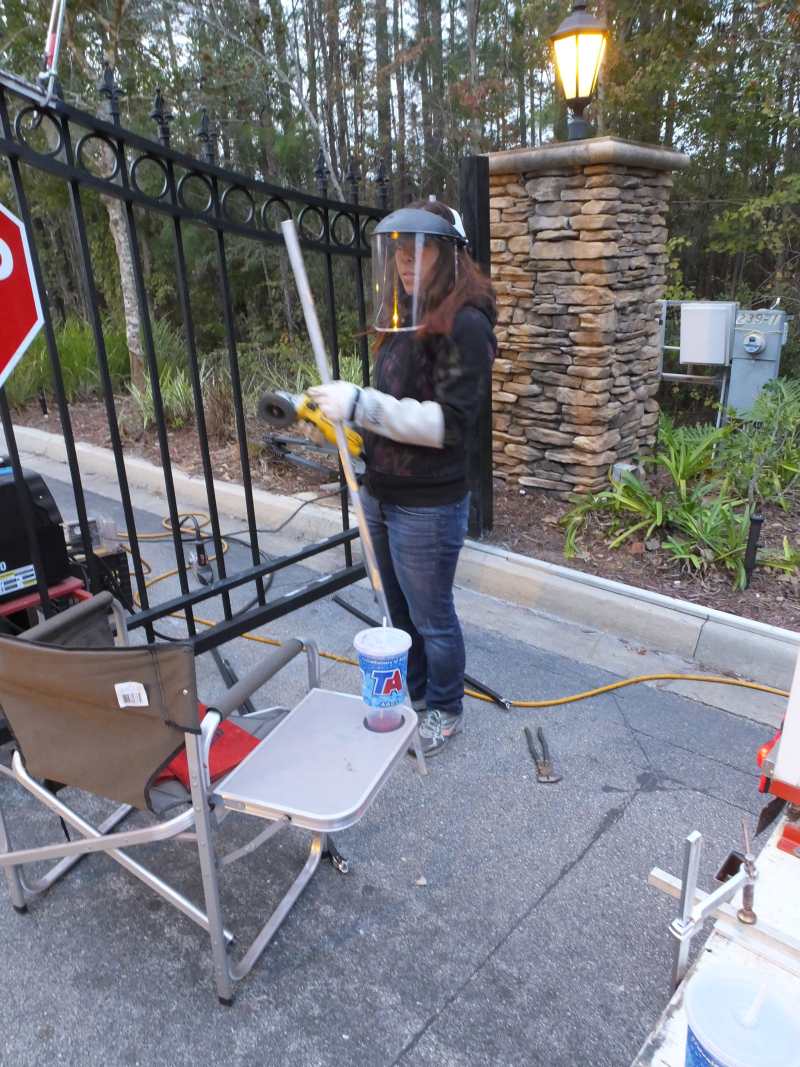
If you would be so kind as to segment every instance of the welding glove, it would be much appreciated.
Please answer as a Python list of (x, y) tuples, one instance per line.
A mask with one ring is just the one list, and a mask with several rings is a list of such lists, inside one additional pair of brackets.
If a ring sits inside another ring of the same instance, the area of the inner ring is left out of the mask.
[(308, 391), (308, 395), (319, 407), (323, 415), (333, 421), (343, 421), (350, 422), (354, 421), (355, 408), (358, 400), (359, 389), (351, 383), (337, 380), (328, 384), (324, 384), (312, 387)]
[(432, 401), (421, 402), (410, 398), (399, 399), (371, 388), (359, 388), (349, 383), (336, 381), (328, 385), (317, 386), (309, 390), (309, 394), (328, 418), (352, 422), (367, 430), (398, 442), (433, 448), (443, 448), (445, 430), (443, 409), (440, 404)]

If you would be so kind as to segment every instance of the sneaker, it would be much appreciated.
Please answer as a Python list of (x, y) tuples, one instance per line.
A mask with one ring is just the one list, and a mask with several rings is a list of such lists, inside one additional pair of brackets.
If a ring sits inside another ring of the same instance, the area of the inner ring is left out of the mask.
[(420, 724), (419, 729), (422, 750), (425, 757), (430, 757), (440, 752), (450, 738), (463, 730), (463, 714), (452, 714), (436, 709), (429, 709), (426, 715)]

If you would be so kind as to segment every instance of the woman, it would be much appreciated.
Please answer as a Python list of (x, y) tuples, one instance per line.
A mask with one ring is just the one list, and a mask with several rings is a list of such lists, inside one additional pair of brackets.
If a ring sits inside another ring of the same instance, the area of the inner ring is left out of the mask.
[(468, 515), (468, 452), (476, 434), (479, 409), (496, 350), (494, 294), (489, 280), (479, 271), (467, 252), (467, 241), (459, 214), (433, 199), (395, 212), (380, 221), (373, 235), (372, 282), (377, 339), (372, 389), (338, 381), (309, 391), (327, 417), (353, 422), (364, 431), (366, 471), (361, 493), (393, 624), (412, 635), (408, 669), (408, 691), (419, 719), (424, 754), (435, 755), (463, 728), (464, 642), (453, 599), (454, 570), (466, 534)]

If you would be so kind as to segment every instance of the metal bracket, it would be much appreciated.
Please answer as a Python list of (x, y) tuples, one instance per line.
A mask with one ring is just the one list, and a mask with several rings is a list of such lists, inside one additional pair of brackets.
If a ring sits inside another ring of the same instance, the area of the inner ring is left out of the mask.
[[(745, 842), (744, 861), (737, 872), (710, 894), (699, 890), (697, 884), (702, 844), (702, 836), (699, 831), (692, 831), (685, 840), (683, 878), (679, 881), (657, 868), (652, 870), (648, 879), (649, 884), (680, 898), (679, 915), (669, 923), (669, 932), (676, 941), (672, 976), (673, 988), (677, 988), (688, 970), (692, 938), (701, 928), (706, 919), (714, 915), (719, 916), (721, 908), (729, 909), (739, 924), (753, 926), (757, 920), (753, 907), (753, 896), (757, 873), (754, 857), (750, 848), (750, 836), (744, 819), (743, 826)], [(735, 912), (728, 903), (742, 890), (742, 907)]]
[(334, 868), (342, 874), (348, 874), (350, 871), (349, 861), (344, 858), (339, 852), (329, 834), (326, 838), (326, 843), (325, 848), (322, 854), (322, 859), (327, 859)]

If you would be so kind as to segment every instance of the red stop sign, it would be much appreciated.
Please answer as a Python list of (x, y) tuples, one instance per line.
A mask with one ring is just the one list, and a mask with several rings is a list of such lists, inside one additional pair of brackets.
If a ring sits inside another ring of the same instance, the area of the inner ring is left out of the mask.
[(0, 388), (4, 384), (11, 372), (41, 328), (44, 322), (39, 294), (37, 288), (26, 234), (22, 222), (0, 203)]

